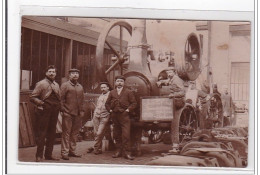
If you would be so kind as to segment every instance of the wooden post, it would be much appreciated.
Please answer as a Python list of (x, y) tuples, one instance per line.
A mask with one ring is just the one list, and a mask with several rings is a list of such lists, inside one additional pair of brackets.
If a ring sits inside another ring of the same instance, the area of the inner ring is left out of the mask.
[(212, 30), (211, 32), (212, 28), (212, 22), (210, 21), (208, 21), (208, 60), (207, 75), (207, 80), (209, 84), (210, 88), (210, 93), (214, 92), (213, 91), (212, 85), (213, 81), (212, 72), (210, 58), (211, 60), (211, 42), (212, 38), (211, 40)]
[(72, 61), (72, 52), (73, 40), (69, 40), (69, 42), (65, 42), (65, 48), (66, 50), (64, 58), (66, 59), (64, 60), (65, 66), (65, 77), (62, 77), (62, 82), (60, 83), (63, 83), (65, 81), (64, 78), (67, 78), (68, 72), (71, 67)]

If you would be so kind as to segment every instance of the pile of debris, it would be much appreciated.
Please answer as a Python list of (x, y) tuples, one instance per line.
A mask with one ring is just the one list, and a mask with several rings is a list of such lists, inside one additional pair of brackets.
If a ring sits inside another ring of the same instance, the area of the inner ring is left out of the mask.
[(242, 168), (247, 166), (248, 146), (248, 129), (246, 128), (224, 127), (226, 128), (220, 128), (208, 129), (200, 130), (195, 133), (190, 141), (184, 143), (180, 143), (178, 152), (171, 152), (171, 150), (167, 153), (162, 155), (162, 157), (156, 157), (151, 161), (147, 163), (148, 165), (189, 166), (215, 167), (238, 167)]

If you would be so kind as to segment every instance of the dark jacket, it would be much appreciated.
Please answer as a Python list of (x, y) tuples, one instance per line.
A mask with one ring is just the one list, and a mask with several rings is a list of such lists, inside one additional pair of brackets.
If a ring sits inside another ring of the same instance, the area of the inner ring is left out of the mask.
[(112, 110), (114, 112), (123, 112), (127, 109), (131, 112), (136, 108), (137, 104), (135, 97), (132, 91), (129, 90), (124, 87), (123, 88), (119, 96), (116, 89), (115, 89), (111, 91), (106, 102), (105, 106), (108, 111)]
[(54, 81), (52, 82), (46, 78), (37, 83), (35, 88), (30, 96), (30, 101), (34, 103), (35, 105), (39, 106), (43, 105), (44, 101), (51, 95), (52, 91), (55, 93), (59, 101), (60, 99), (60, 91), (58, 83), (57, 83)]
[(84, 93), (83, 88), (79, 83), (75, 84), (74, 85), (71, 81), (67, 81), (61, 85), (61, 111), (72, 115), (78, 116), (80, 112), (84, 111), (83, 107), (84, 99)]

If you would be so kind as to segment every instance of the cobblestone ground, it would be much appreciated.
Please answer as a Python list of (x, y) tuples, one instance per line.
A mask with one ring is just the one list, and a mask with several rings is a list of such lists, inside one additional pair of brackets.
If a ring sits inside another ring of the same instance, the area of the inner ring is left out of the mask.
[[(144, 165), (155, 157), (157, 156), (161, 156), (162, 153), (167, 153), (170, 148), (171, 150), (171, 145), (167, 145), (162, 143), (152, 144), (142, 144), (141, 148), (142, 152), (142, 156), (138, 157), (137, 157), (133, 160), (128, 160), (124, 158), (120, 157), (121, 158), (112, 158), (112, 156), (114, 152), (112, 151), (106, 151), (99, 155), (96, 155), (92, 153), (87, 153), (87, 149), (92, 146), (94, 142), (92, 141), (83, 141), (77, 143), (77, 152), (83, 156), (80, 158), (75, 158), (73, 157), (69, 159), (71, 160), (63, 160), (55, 161), (43, 160), (43, 162), (46, 162), (51, 163), (49, 162), (58, 163), (67, 163), (74, 164), (72, 163), (91, 164), (116, 164), (137, 165)], [(35, 157), (36, 147), (29, 147), (27, 148), (21, 148), (18, 150), (19, 154), (18, 158), (20, 162), (35, 162)], [(60, 158), (60, 154), (61, 146), (62, 145), (58, 144), (54, 146), (54, 148), (53, 155)]]

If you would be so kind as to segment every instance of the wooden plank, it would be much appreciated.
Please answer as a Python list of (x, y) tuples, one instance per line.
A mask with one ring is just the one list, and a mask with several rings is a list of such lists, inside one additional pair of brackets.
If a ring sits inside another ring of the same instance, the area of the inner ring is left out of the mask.
[(251, 24), (249, 23), (250, 24), (245, 24), (235, 25), (231, 25), (229, 26), (229, 30), (230, 32), (241, 31), (251, 31)]
[(22, 148), (23, 147), (30, 145), (29, 137), (28, 137), (26, 125), (24, 110), (22, 105), (21, 102), (19, 107), (20, 111), (19, 126), (20, 131), (19, 129), (21, 136), (22, 144)]
[(28, 108), (28, 104), (26, 102), (22, 102), (24, 113), (27, 128), (27, 132), (29, 137), (30, 145), (31, 146), (35, 145), (34, 133), (33, 132), (31, 120), (30, 114)]
[(23, 146), (22, 141), (21, 134), (19, 130), (19, 147), (22, 147)]
[(155, 96), (150, 97), (146, 96), (148, 97), (142, 97), (141, 100), (141, 112), (140, 121), (148, 122), (161, 121), (172, 121), (172, 120), (174, 116), (174, 104), (173, 99), (171, 99), (167, 97)]
[(65, 67), (64, 66), (65, 70), (65, 77), (67, 77), (69, 69), (71, 68), (72, 62), (72, 54), (73, 40), (69, 40), (69, 42), (66, 42), (65, 45), (66, 49), (64, 50), (66, 50), (64, 63)]

